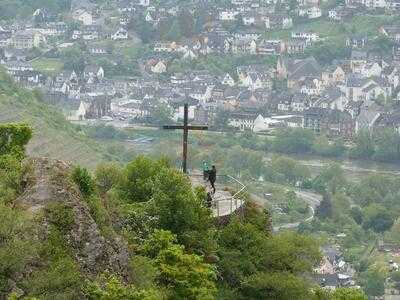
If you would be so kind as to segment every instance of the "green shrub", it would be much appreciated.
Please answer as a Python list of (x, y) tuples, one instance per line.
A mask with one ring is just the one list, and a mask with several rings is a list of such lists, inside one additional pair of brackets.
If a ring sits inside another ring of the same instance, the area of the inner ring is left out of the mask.
[(76, 166), (78, 167), (75, 167), (72, 173), (72, 178), (74, 182), (78, 185), (80, 191), (83, 195), (83, 196), (87, 197), (93, 194), (95, 185), (91, 176), (87, 169), (82, 167)]
[(67, 232), (72, 229), (72, 227), (74, 223), (74, 214), (71, 207), (70, 207), (64, 203), (50, 203), (46, 208), (46, 213), (49, 223), (53, 225), (58, 229), (63, 232)]

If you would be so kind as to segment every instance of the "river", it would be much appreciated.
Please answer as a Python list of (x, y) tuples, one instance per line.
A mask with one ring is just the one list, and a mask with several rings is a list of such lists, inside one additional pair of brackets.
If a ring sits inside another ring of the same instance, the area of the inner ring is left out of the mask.
[[(302, 164), (308, 167), (314, 176), (318, 174), (325, 167), (330, 164), (335, 162), (341, 165), (345, 173), (347, 179), (351, 181), (356, 182), (368, 175), (377, 174), (400, 175), (400, 163), (394, 163), (378, 162), (371, 160), (359, 160), (344, 158), (340, 158), (336, 159), (330, 158), (311, 155), (287, 155)], [(266, 160), (270, 160), (274, 154), (273, 153), (269, 153), (265, 155)]]

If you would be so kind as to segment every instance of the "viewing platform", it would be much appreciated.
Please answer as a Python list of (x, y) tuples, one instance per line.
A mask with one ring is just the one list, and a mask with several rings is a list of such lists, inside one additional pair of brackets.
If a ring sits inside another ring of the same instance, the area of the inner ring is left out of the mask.
[(196, 171), (189, 175), (189, 176), (193, 186), (202, 186), (206, 188), (206, 193), (210, 192), (212, 199), (212, 208), (214, 217), (221, 217), (228, 216), (237, 212), (243, 207), (245, 201), (244, 201), (243, 197), (246, 190), (246, 186), (235, 178), (229, 175), (217, 175), (217, 180), (215, 186), (217, 191), (213, 195), (211, 186), (209, 182), (203, 179), (203, 173)]

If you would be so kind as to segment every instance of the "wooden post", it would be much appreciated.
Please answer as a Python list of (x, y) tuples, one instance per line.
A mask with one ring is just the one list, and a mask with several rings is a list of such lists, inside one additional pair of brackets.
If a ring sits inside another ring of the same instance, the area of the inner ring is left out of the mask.
[(183, 160), (182, 165), (183, 171), (186, 175), (187, 171), (187, 159), (188, 141), (188, 103), (184, 104), (184, 116), (183, 135)]
[(187, 172), (188, 142), (188, 134), (190, 130), (208, 130), (208, 126), (204, 125), (189, 125), (189, 118), (188, 114), (189, 108), (189, 107), (188, 103), (184, 104), (184, 124), (182, 125), (164, 125), (163, 128), (168, 130), (172, 130), (179, 129), (183, 130), (183, 134), (182, 165), (182, 169), (184, 173), (188, 173)]

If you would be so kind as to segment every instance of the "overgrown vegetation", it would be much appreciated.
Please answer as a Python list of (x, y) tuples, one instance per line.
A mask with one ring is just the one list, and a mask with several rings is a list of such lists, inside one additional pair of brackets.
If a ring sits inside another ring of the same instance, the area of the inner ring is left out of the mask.
[[(73, 168), (71, 180), (65, 177), (66, 182), (73, 182), (82, 194), (82, 200), (87, 203), (91, 215), (100, 228), (109, 228), (112, 233), (124, 238), (130, 250), (130, 276), (124, 277), (109, 272), (97, 274), (97, 278), (89, 277), (73, 254), (74, 250), (66, 239), (76, 225), (77, 219), (70, 203), (57, 199), (47, 205), (40, 214), (32, 215), (20, 208), (13, 206), (10, 198), (0, 198), (0, 290), (1, 296), (52, 299), (76, 298), (101, 299), (288, 299), (295, 295), (299, 299), (340, 299), (333, 294), (312, 290), (313, 284), (304, 274), (309, 274), (320, 259), (318, 244), (311, 238), (295, 233), (272, 235), (269, 213), (247, 203), (242, 219), (234, 216), (226, 226), (215, 227), (210, 211), (204, 204), (205, 196), (204, 191), (194, 189), (184, 175), (170, 166), (166, 159), (154, 160), (144, 157), (138, 157), (124, 168), (114, 165), (100, 165), (93, 177), (86, 169), (79, 167)], [(28, 141), (11, 138), (20, 130), (17, 125), (14, 132), (9, 126), (11, 144), (18, 146), (0, 156), (15, 155), (17, 160), (22, 163), (19, 150)], [(365, 299), (356, 291), (345, 291), (359, 297), (353, 299)], [(44, 219), (46, 226), (46, 235), (38, 234), (42, 229)], [(13, 189), (1, 177), (0, 181), (9, 188)], [(15, 189), (14, 196), (19, 193)]]

